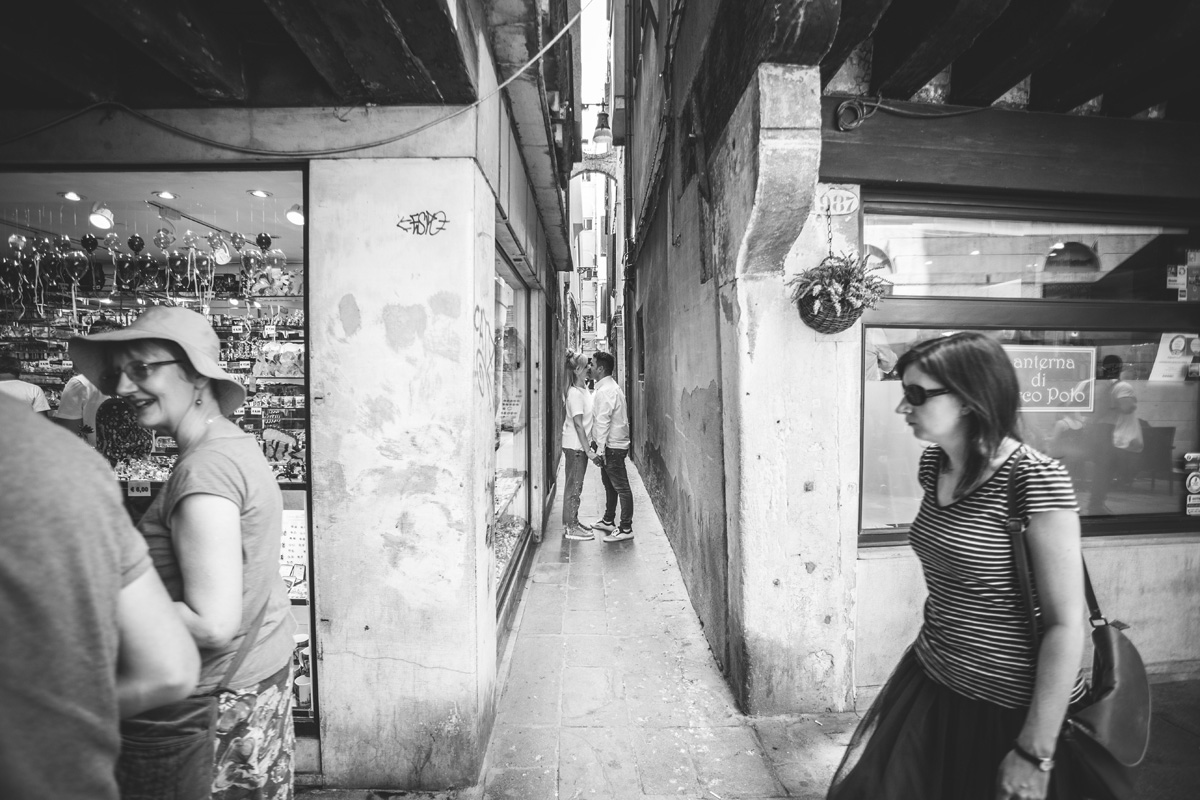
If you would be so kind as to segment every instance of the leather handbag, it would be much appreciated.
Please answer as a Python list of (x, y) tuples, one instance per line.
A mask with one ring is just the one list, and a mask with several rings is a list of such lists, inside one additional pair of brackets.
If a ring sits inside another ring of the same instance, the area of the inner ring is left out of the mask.
[[(1085, 562), (1083, 566), (1085, 594), (1089, 610), (1094, 648), (1093, 665), (1088, 695), (1082, 703), (1068, 711), (1060, 738), (1060, 745), (1068, 748), (1085, 796), (1099, 800), (1135, 800), (1132, 769), (1142, 762), (1148, 749), (1151, 712), (1150, 687), (1144, 664), (1135, 646), (1122, 632), (1129, 626), (1117, 620), (1110, 621), (1102, 615)], [(1034, 600), (1032, 568), (1026, 544), (1024, 516), (1013, 513), (1016, 503), (1013, 477), (1023, 456), (1018, 456), (1008, 476), (1008, 528), (1013, 544), (1016, 570), (1031, 628), (1036, 652), (1040, 642), (1040, 628)]]
[(209, 693), (193, 696), (145, 712), (121, 722), (121, 750), (117, 766), (117, 778), (123, 800), (206, 800), (211, 797), (214, 772), (218, 714), (218, 695), (227, 688), (254, 644), (266, 611), (265, 602), (244, 638), (220, 685)]

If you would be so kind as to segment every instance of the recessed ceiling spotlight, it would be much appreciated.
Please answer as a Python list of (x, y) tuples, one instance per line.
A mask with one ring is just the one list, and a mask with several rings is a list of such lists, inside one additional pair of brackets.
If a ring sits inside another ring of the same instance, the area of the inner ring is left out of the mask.
[(175, 194), (167, 190), (152, 191), (151, 194), (165, 200), (171, 200), (178, 199), (178, 195)]
[(975, 256), (980, 254), (980, 250), (975, 250), (971, 251), (970, 255)]
[(78, 202), (87, 198), (73, 191), (66, 191), (64, 192), (57, 192), (58, 195), (66, 200), (73, 202)]
[(246, 192), (256, 197), (263, 198), (272, 196), (272, 193), (268, 191), (260, 189), (251, 189)]

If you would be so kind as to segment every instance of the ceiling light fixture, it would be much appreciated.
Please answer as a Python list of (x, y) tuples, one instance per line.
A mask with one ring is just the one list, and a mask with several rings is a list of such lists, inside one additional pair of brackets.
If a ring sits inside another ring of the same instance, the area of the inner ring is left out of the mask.
[(113, 213), (104, 202), (96, 202), (92, 207), (89, 217), (89, 221), (91, 225), (102, 230), (108, 230), (113, 228), (114, 224), (114, 217)]
[(73, 202), (78, 202), (86, 198), (73, 191), (66, 191), (64, 192), (58, 192), (58, 195), (66, 200)]
[(164, 190), (150, 192), (152, 195), (158, 197), (162, 199), (169, 200), (178, 199), (179, 196), (169, 191)]
[(253, 196), (260, 198), (264, 198), (271, 197), (272, 193), (268, 191), (260, 189), (252, 189), (246, 191)]
[(609, 122), (609, 116), (607, 112), (602, 110), (597, 115), (597, 125), (592, 138), (593, 142), (607, 147), (612, 144), (613, 134)]
[(288, 221), (297, 226), (303, 226), (305, 223), (305, 217), (303, 205), (298, 204), (293, 204), (288, 210), (285, 215)]

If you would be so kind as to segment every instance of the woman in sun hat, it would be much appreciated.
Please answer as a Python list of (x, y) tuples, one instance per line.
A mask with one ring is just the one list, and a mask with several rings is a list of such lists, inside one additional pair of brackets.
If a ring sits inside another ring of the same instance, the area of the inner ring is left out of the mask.
[[(133, 409), (139, 425), (174, 438), (180, 453), (170, 477), (137, 526), (148, 542), (153, 562), (202, 654), (202, 669), (196, 695), (221, 689), (213, 798), (291, 797), (294, 730), (291, 715), (291, 655), (295, 624), (278, 566), (282, 534), (282, 498), (276, 479), (255, 438), (241, 430), (226, 417), (244, 402), (245, 388), (219, 366), (220, 340), (204, 316), (185, 308), (153, 306), (124, 329), (71, 339), (69, 349), (76, 368), (105, 393), (124, 399)], [(235, 675), (228, 674), (242, 643), (249, 637), (251, 644)], [(127, 722), (126, 733), (139, 733), (137, 719)]]

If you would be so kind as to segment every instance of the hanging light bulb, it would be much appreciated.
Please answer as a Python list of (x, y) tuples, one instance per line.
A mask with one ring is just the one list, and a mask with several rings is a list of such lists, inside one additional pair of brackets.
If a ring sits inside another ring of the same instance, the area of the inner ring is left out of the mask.
[(108, 230), (114, 227), (114, 217), (113, 213), (104, 202), (96, 202), (92, 207), (89, 217), (89, 221), (91, 225), (102, 230)]
[(285, 215), (288, 221), (297, 226), (303, 226), (305, 223), (305, 218), (303, 206), (299, 204), (293, 204), (288, 210)]
[(603, 110), (597, 114), (597, 125), (592, 137), (592, 141), (606, 147), (611, 144), (613, 137), (612, 131), (609, 122), (609, 116), (607, 112)]

